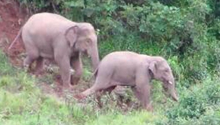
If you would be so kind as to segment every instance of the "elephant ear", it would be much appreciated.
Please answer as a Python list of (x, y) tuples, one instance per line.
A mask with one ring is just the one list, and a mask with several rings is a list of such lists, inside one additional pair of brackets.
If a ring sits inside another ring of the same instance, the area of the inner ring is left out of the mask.
[(154, 78), (156, 75), (157, 70), (157, 66), (156, 63), (158, 62), (154, 61), (150, 63), (149, 68), (149, 69), (153, 76)]
[(65, 33), (65, 37), (66, 39), (69, 43), (70, 47), (73, 47), (74, 46), (76, 42), (78, 37), (79, 27), (77, 26), (73, 26), (69, 28), (68, 28)]

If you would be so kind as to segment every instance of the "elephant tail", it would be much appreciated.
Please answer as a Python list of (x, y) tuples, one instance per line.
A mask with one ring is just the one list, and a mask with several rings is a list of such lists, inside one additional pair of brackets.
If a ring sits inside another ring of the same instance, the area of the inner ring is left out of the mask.
[(98, 66), (95, 71), (93, 73), (90, 79), (89, 78), (89, 82), (92, 78), (96, 78), (98, 73)]
[(21, 28), (18, 33), (14, 40), (13, 41), (10, 45), (8, 49), (8, 50), (12, 50), (11, 49), (14, 45), (18, 39), (21, 35), (22, 31), (22, 28)]
[(98, 68), (97, 68), (94, 73), (93, 76), (95, 76), (96, 79), (98, 72)]

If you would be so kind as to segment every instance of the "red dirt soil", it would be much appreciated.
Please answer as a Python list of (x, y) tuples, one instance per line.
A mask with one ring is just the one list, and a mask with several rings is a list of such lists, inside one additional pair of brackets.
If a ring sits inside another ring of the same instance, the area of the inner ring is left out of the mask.
[(21, 66), (22, 62), (21, 58), (19, 58), (19, 54), (20, 54), (25, 51), (21, 39), (19, 39), (10, 51), (8, 51), (8, 47), (12, 41), (13, 41), (16, 36), (18, 32), (22, 26), (24, 24), (27, 13), (24, 11), (20, 9), (19, 4), (17, 1), (13, 0), (1, 0), (0, 3), (0, 47), (10, 58), (11, 63), (16, 66)]

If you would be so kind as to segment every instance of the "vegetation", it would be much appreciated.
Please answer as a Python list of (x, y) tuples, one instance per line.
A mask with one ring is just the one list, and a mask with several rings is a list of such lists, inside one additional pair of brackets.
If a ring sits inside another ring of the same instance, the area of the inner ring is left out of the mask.
[[(0, 52), (0, 60), (5, 60), (0, 62), (0, 75), (3, 76), (0, 80), (0, 123), (7, 124), (46, 124), (90, 124), (98, 125), (107, 124), (111, 125), (118, 124), (134, 124), (179, 125), (185, 125), (190, 124), (203, 125), (207, 124), (216, 125), (220, 124), (220, 80), (219, 76), (220, 64), (220, 46), (219, 42), (220, 26), (220, 12), (219, 6), (220, 2), (216, 0), (137, 0), (135, 1), (129, 0), (41, 0), (19, 0), (20, 4), (25, 5), (33, 13), (45, 11), (53, 12), (61, 14), (75, 21), (86, 21), (92, 23), (96, 28), (99, 35), (99, 50), (101, 57), (113, 51), (122, 50), (128, 50), (150, 55), (160, 55), (165, 57), (170, 64), (174, 72), (175, 77), (180, 100), (176, 103), (169, 99), (165, 99), (161, 85), (156, 82), (153, 83), (154, 89), (152, 90), (153, 96), (152, 98), (154, 109), (153, 113), (148, 112), (137, 109), (129, 108), (128, 111), (124, 111), (116, 105), (114, 100), (111, 104), (108, 95), (104, 99), (106, 106), (101, 110), (96, 108), (97, 104), (89, 98), (85, 107), (77, 103), (70, 97), (67, 102), (59, 100), (49, 95), (42, 94), (36, 85), (39, 81), (23, 72), (22, 70), (16, 69), (10, 66), (4, 54)], [(91, 73), (86, 70), (87, 75)]]

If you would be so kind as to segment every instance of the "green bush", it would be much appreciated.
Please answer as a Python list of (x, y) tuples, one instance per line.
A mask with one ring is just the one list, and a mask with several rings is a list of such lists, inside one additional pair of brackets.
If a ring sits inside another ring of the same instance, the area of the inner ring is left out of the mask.
[(180, 99), (179, 104), (176, 105), (172, 108), (167, 111), (167, 116), (169, 120), (170, 123), (175, 124), (179, 124), (182, 122), (178, 120), (182, 120), (191, 121), (199, 118), (200, 123), (202, 121), (208, 123), (210, 119), (210, 122), (214, 122), (214, 123), (220, 120), (218, 113), (220, 110), (218, 107), (220, 104), (220, 97), (219, 99), (220, 91), (220, 87), (219, 80), (220, 80), (217, 76), (213, 79), (209, 77), (203, 81), (203, 84), (199, 84), (190, 88), (188, 88), (182, 89), (182, 93), (180, 93)]

